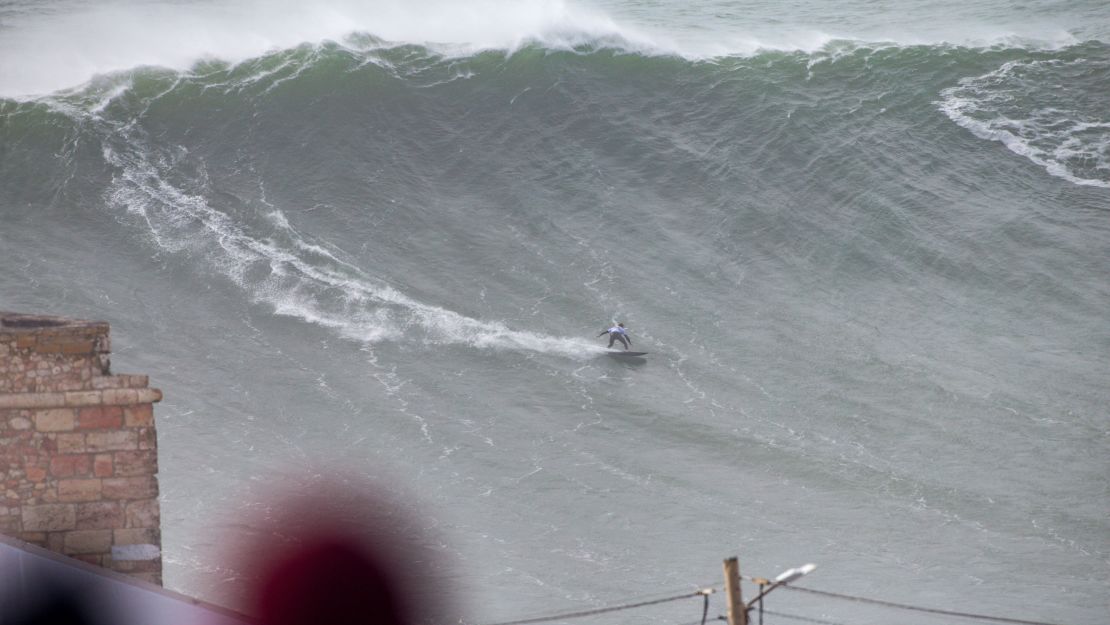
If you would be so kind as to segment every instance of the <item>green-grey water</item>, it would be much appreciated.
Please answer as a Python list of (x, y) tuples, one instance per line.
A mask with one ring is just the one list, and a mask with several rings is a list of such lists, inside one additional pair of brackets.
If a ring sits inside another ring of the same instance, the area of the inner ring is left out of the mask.
[[(0, 3), (0, 308), (110, 320), (116, 371), (148, 373), (166, 397), (157, 407), (167, 586), (234, 607), (244, 577), (225, 556), (227, 541), (254, 535), (243, 522), (277, 477), (338, 469), (381, 481), (415, 502), (451, 569), (471, 623), (583, 609), (719, 583), (721, 558), (739, 553), (745, 574), (768, 576), (810, 560), (820, 565), (802, 586), (944, 609), (1060, 623), (1099, 623), (1108, 610), (1110, 267), (1110, 12), (1099, 3), (779, 3), (549, 2), (399, 5), (334, 1), (323, 3)], [(778, 612), (842, 623), (963, 622), (780, 591), (767, 601)], [(607, 359), (597, 333), (618, 319), (628, 324), (644, 362)], [(692, 623), (702, 616), (696, 600), (620, 615), (658, 623)]]

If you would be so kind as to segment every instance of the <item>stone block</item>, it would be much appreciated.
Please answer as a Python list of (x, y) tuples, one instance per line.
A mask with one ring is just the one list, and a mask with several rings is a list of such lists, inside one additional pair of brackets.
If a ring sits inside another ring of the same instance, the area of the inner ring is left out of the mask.
[(138, 403), (138, 393), (136, 389), (124, 388), (106, 389), (102, 391), (102, 402), (106, 405), (130, 405)]
[(162, 586), (162, 574), (159, 565), (159, 569), (157, 572), (153, 571), (147, 572), (136, 572), (128, 573), (129, 576), (146, 582), (158, 586)]
[(67, 554), (101, 554), (110, 552), (112, 544), (112, 529), (98, 529), (96, 530), (76, 530), (69, 532), (65, 535), (63, 552)]
[(106, 453), (104, 454), (98, 454), (94, 456), (93, 465), (93, 473), (95, 477), (110, 477), (114, 475), (114, 468), (112, 456), (111, 454)]
[(25, 541), (42, 547), (46, 547), (47, 535), (45, 532), (22, 532), (19, 536), (20, 539)]
[(77, 409), (77, 429), (119, 429), (123, 424), (123, 408), (119, 406), (88, 406)]
[(117, 499), (121, 500), (144, 499), (158, 497), (158, 486), (156, 478), (149, 476), (104, 478), (102, 493), (105, 499)]
[(25, 467), (25, 475), (27, 480), (36, 483), (41, 482), (47, 477), (47, 469), (37, 466), (32, 465)]
[(46, 548), (52, 551), (59, 553), (63, 553), (65, 535), (69, 532), (63, 531), (57, 532), (48, 532), (47, 535)]
[(146, 544), (159, 545), (161, 542), (161, 533), (159, 528), (131, 528), (129, 529), (115, 529), (114, 536), (114, 545), (135, 545)]
[(63, 478), (77, 476), (85, 476), (89, 474), (90, 468), (90, 456), (83, 454), (67, 454), (54, 456), (50, 462), (50, 474), (57, 478)]
[(21, 529), (21, 520), (19, 516), (13, 515), (4, 515), (0, 517), (0, 533), (8, 535), (18, 535)]
[(94, 391), (71, 391), (64, 393), (64, 401), (66, 406), (73, 407), (78, 407), (95, 405), (99, 405), (102, 401), (102, 395), (100, 391), (92, 390)]
[(26, 430), (31, 428), (32, 422), (28, 418), (21, 416), (17, 416), (10, 419), (8, 423), (10, 428), (14, 430)]
[(155, 428), (151, 427), (152, 428), (140, 428), (136, 430), (138, 434), (138, 448), (142, 450), (152, 450), (157, 448), (157, 434)]
[(141, 450), (137, 451), (125, 451), (113, 453), (115, 477), (127, 477), (153, 475), (157, 473), (157, 452), (153, 450)]
[(138, 448), (139, 442), (139, 432), (135, 430), (109, 430), (105, 431), (89, 431), (86, 435), (86, 450), (91, 452), (133, 450)]
[(93, 340), (71, 340), (59, 344), (60, 352), (68, 355), (85, 354), (89, 354), (94, 353), (95, 349)]
[(137, 577), (141, 579), (146, 579), (143, 575), (159, 575), (162, 567), (161, 555), (155, 558), (146, 560), (140, 559), (123, 559), (117, 560), (113, 559), (109, 565), (112, 570), (126, 574), (131, 577)]
[(59, 433), (55, 439), (56, 447), (56, 451), (63, 454), (84, 453), (87, 451), (85, 433)]
[(95, 389), (101, 390), (115, 388), (120, 388), (126, 386), (121, 376), (98, 376), (91, 379), (91, 386)]
[(23, 506), (21, 518), (23, 531), (41, 531), (45, 532), (69, 530), (76, 529), (76, 510), (74, 504), (44, 504), (32, 506)]
[(94, 502), (75, 504), (76, 529), (111, 529), (123, 527), (125, 520), (123, 508), (119, 502), (100, 501)]
[(75, 478), (59, 480), (57, 486), (57, 493), (59, 501), (66, 502), (84, 502), (101, 500), (102, 494), (102, 480), (94, 478)]
[(126, 504), (125, 513), (125, 523), (127, 528), (151, 528), (160, 527), (160, 510), (157, 498), (145, 500), (137, 501)]
[(73, 430), (75, 426), (75, 416), (73, 408), (57, 408), (38, 411), (34, 416), (34, 420), (36, 429), (41, 432), (60, 432)]
[(124, 407), (124, 424), (128, 427), (150, 427), (154, 425), (153, 408), (153, 404), (145, 403)]

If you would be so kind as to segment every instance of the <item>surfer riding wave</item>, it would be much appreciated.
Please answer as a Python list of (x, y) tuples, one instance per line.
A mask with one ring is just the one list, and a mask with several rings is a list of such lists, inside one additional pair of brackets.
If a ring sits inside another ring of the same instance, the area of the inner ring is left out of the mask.
[(597, 336), (609, 335), (609, 342), (608, 347), (612, 348), (615, 341), (619, 341), (624, 345), (624, 350), (628, 350), (632, 343), (631, 339), (622, 322), (619, 322), (614, 326), (602, 332)]

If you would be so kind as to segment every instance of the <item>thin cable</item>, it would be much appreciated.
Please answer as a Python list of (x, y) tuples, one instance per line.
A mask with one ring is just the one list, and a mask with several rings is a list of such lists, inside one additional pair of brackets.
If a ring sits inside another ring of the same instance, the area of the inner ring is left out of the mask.
[(817, 590), (789, 585), (783, 585), (782, 588), (829, 597), (884, 606), (892, 608), (973, 619), (1016, 624), (1021, 625), (1058, 625), (1050, 622), (1026, 620), (963, 612), (938, 609), (911, 605)]
[[(727, 621), (727, 617), (723, 616), (711, 617), (709, 620), (710, 622), (715, 621)], [(700, 625), (702, 621), (692, 621), (686, 623), (678, 624), (681, 625)]]
[(510, 621), (492, 624), (488, 625), (521, 625), (577, 618), (653, 605), (696, 597), (705, 593), (699, 590), (698, 592), (669, 597), (655, 600), (620, 605), (575, 612)]
[(807, 622), (814, 623), (821, 625), (847, 625), (843, 623), (819, 619), (803, 616), (784, 613), (769, 610), (765, 610), (766, 614), (768, 614), (784, 618)]
[(703, 613), (701, 621), (701, 625), (705, 625), (709, 607), (709, 603), (710, 593), (706, 592), (702, 592), (704, 598), (703, 609)]

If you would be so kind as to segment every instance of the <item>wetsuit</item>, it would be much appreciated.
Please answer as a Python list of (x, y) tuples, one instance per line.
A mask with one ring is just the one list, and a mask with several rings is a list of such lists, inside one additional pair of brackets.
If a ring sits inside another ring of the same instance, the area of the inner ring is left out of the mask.
[(609, 334), (609, 343), (608, 347), (611, 349), (615, 341), (619, 340), (624, 345), (624, 349), (628, 350), (631, 345), (631, 340), (625, 328), (619, 325), (609, 328), (608, 330), (601, 332), (598, 336)]

